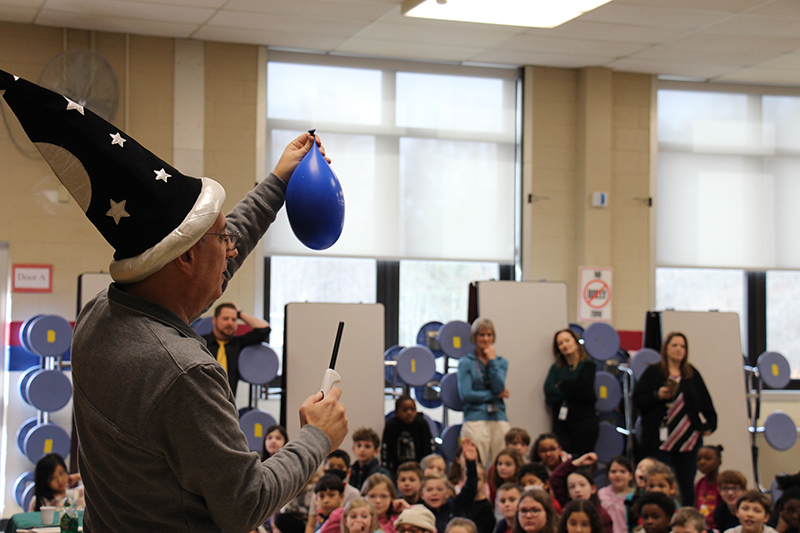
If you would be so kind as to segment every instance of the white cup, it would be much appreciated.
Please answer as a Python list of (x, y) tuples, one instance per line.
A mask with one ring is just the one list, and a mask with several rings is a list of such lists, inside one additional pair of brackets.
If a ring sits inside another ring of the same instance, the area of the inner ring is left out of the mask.
[(55, 513), (56, 507), (52, 506), (41, 506), (40, 510), (42, 523), (44, 525), (51, 525), (54, 523)]

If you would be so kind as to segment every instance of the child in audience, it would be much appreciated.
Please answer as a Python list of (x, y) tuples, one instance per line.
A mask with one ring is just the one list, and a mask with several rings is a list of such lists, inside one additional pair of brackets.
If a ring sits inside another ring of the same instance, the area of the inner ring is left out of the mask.
[[(422, 504), (416, 504), (402, 511), (395, 522), (397, 528), (396, 533), (411, 533), (416, 530), (420, 530), (424, 533), (437, 533), (435, 522), (435, 518), (432, 512)], [(444, 474), (437, 474), (442, 476)]]
[(692, 507), (682, 507), (675, 512), (670, 523), (672, 533), (703, 533), (706, 531), (705, 524), (705, 518), (700, 511)]
[[(447, 476), (454, 490), (453, 495), (455, 495), (459, 493), (466, 480), (466, 471), (465, 460), (462, 453), (462, 446), (458, 446), (455, 453), (453, 461), (447, 473)], [(478, 464), (483, 464), (479, 450), (477, 453), (477, 460)], [(489, 494), (489, 487), (487, 485), (484, 489), (485, 494)]]
[(539, 462), (545, 465), (549, 473), (559, 466), (563, 461), (572, 458), (569, 454), (564, 451), (554, 433), (544, 433), (538, 437), (531, 448), (530, 455), (531, 462)]
[(75, 499), (77, 508), (81, 510), (85, 508), (83, 487), (80, 483), (80, 474), (69, 475), (64, 459), (58, 454), (50, 453), (38, 460), (34, 473), (34, 496), (30, 503), (29, 511), (40, 511), (40, 506), (62, 506), (69, 490), (73, 492), (71, 497)]
[(646, 491), (638, 500), (636, 504), (637, 515), (641, 516), (642, 526), (644, 533), (669, 533), (671, 520), (676, 508), (676, 504), (674, 499), (666, 494), (661, 492), (654, 492)]
[[(350, 458), (346, 451), (338, 449), (330, 453), (323, 464), (323, 472), (326, 474), (334, 474), (341, 478), (344, 484), (342, 507), (346, 506), (349, 502), (360, 495), (360, 491), (348, 483), (348, 478), (350, 474)], [(316, 500), (312, 501), (308, 510), (308, 519), (304, 533), (313, 533), (317, 527), (317, 513)], [(284, 531), (276, 521), (276, 528), (283, 533), (289, 533)], [(280, 519), (281, 525), (285, 524), (285, 519)]]
[(344, 486), (342, 479), (338, 476), (333, 474), (325, 474), (320, 479), (315, 486), (314, 490), (315, 494), (315, 501), (317, 510), (317, 514), (315, 531), (319, 530), (334, 510), (338, 509), (342, 505)]
[(420, 465), (423, 471), (423, 477), (431, 473), (436, 473), (444, 475), (446, 474), (447, 468), (446, 463), (443, 457), (437, 454), (431, 454), (424, 457), (420, 463)]
[(469, 511), (465, 516), (474, 523), (477, 529), (477, 533), (493, 533), (496, 521), (493, 503), (488, 498), (484, 489), (487, 485), (486, 480), (486, 470), (480, 462), (476, 460), (476, 466), (478, 478), (477, 492), (472, 506), (470, 506)]
[(597, 496), (597, 487), (593, 477), (588, 468), (597, 463), (597, 455), (591, 452), (574, 459), (569, 459), (561, 463), (550, 475), (549, 479), (551, 488), (556, 499), (563, 508), (570, 501), (579, 499), (588, 500), (595, 506), (606, 533), (613, 533), (613, 522), (609, 514), (603, 508)]
[(490, 500), (494, 505), (496, 494), (496, 488), (505, 483), (518, 483), (519, 479), (519, 471), (524, 464), (523, 457), (516, 448), (507, 447), (500, 451), (495, 458), (493, 466), (493, 476), (489, 479)]
[(800, 528), (800, 486), (793, 485), (785, 489), (775, 504), (774, 510), (768, 523), (773, 528), (779, 533), (797, 533)]
[(524, 490), (522, 486), (514, 483), (503, 483), (497, 490), (497, 495), (496, 506), (502, 517), (497, 523), (495, 528), (494, 533), (511, 533), (516, 522), (517, 506), (521, 495)]
[(645, 478), (645, 489), (649, 492), (660, 492), (674, 499), (676, 508), (681, 507), (681, 502), (675, 472), (671, 467), (659, 461), (655, 461), (653, 465), (647, 471)]
[(634, 475), (634, 481), (633, 490), (625, 499), (625, 505), (627, 512), (627, 519), (628, 531), (632, 533), (638, 524), (639, 518), (637, 514), (632, 509), (637, 500), (645, 490), (647, 470), (655, 464), (656, 460), (650, 457), (644, 457), (637, 465)]
[[(373, 533), (379, 531), (375, 509), (365, 498), (357, 497), (349, 502), (343, 509), (343, 522), (341, 526), (342, 533)], [(321, 533), (328, 533), (324, 529)]]
[(479, 533), (479, 529), (476, 523), (467, 518), (455, 517), (446, 525), (445, 533)]
[(512, 428), (504, 435), (505, 446), (508, 447), (517, 449), (525, 460), (528, 455), (531, 441), (531, 437), (526, 430), (519, 428)]
[(430, 428), (422, 413), (418, 413), (416, 403), (410, 396), (404, 394), (397, 398), (395, 405), (395, 416), (386, 422), (383, 433), (383, 444), (381, 450), (381, 462), (390, 472), (394, 473), (399, 464), (410, 461), (419, 461), (424, 457), (432, 453), (433, 449), (432, 443), (433, 439)]
[(414, 505), (420, 502), (420, 495), (423, 472), (419, 463), (411, 461), (402, 464), (398, 467), (396, 472), (397, 478), (397, 488), (400, 495), (409, 505)]
[(604, 529), (599, 517), (597, 509), (590, 501), (580, 499), (571, 501), (564, 509), (558, 526), (557, 533), (603, 533)]
[(705, 518), (707, 527), (712, 530), (716, 527), (713, 521), (713, 514), (714, 510), (720, 501), (720, 497), (717, 480), (722, 459), (721, 455), (723, 448), (721, 445), (713, 446), (702, 446), (698, 451), (697, 458), (697, 468), (703, 475), (696, 483), (694, 488), (695, 498), (695, 506)]
[(520, 475), (520, 483), (524, 488), (524, 490), (538, 489), (543, 490), (551, 495), (551, 502), (556, 513), (560, 516), (562, 509), (560, 504), (555, 498), (552, 493), (549, 482), (549, 474), (545, 466), (541, 463), (527, 463), (520, 468), (519, 477)]
[(757, 490), (748, 490), (737, 499), (736, 508), (736, 515), (741, 524), (730, 529), (725, 533), (776, 533), (776, 531), (765, 523), (768, 520), (771, 507), (771, 502), (768, 496)]
[(466, 517), (473, 502), (477, 493), (478, 478), (476, 462), (477, 456), (477, 449), (468, 437), (462, 441), (463, 454), (466, 462), (467, 477), (465, 483), (460, 493), (456, 497), (451, 497), (451, 486), (449, 480), (442, 474), (433, 473), (425, 475), (423, 479), (421, 496), (424, 504), (434, 514), (436, 521), (436, 531), (444, 531), (448, 522), (456, 516)]
[[(375, 473), (365, 480), (361, 493), (372, 505), (375, 509), (378, 522), (380, 528), (385, 533), (395, 533), (394, 523), (397, 518), (397, 514), (403, 505), (401, 503), (395, 504), (398, 498), (394, 483), (387, 475), (379, 473)], [(404, 502), (401, 498), (398, 502)]]
[(377, 433), (373, 429), (365, 427), (361, 427), (353, 433), (353, 450), (356, 460), (351, 466), (351, 471), (349, 483), (358, 489), (361, 489), (364, 481), (374, 473), (381, 473), (391, 477), (391, 473), (381, 466), (377, 458), (380, 448), (380, 439)]
[(733, 470), (721, 471), (717, 479), (718, 487), (722, 502), (718, 504), (713, 513), (713, 519), (719, 531), (722, 532), (739, 525), (739, 521), (736, 515), (736, 503), (739, 497), (744, 493), (747, 488), (747, 479), (741, 472)]
[(262, 461), (266, 460), (277, 452), (281, 448), (285, 446), (289, 439), (286, 429), (279, 425), (272, 425), (267, 428), (266, 435), (263, 442), (261, 455)]
[(633, 468), (631, 463), (626, 457), (619, 455), (612, 458), (608, 465), (607, 477), (610, 484), (598, 490), (597, 494), (603, 508), (608, 512), (612, 520), (614, 533), (627, 533), (628, 529), (627, 518), (627, 510), (625, 504), (625, 499), (631, 492), (633, 488)]
[(558, 516), (553, 508), (551, 504), (550, 495), (543, 491), (538, 489), (524, 491), (521, 495), (518, 507), (517, 520), (512, 533), (555, 533), (558, 523)]

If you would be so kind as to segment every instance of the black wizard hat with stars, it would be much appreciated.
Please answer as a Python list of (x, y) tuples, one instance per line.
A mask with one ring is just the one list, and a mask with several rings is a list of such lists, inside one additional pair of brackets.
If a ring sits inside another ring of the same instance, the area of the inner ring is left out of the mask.
[(28, 136), (85, 214), (115, 250), (109, 273), (119, 283), (132, 283), (144, 279), (193, 246), (215, 222), (225, 198), (225, 192), (221, 185), (211, 179), (185, 176), (110, 123), (68, 98), (0, 70), (0, 93), (18, 118)]

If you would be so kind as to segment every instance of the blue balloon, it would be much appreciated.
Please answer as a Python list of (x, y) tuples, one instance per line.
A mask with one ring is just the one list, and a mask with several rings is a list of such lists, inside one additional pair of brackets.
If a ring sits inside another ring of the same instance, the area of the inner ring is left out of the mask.
[(316, 250), (325, 250), (336, 242), (341, 234), (344, 222), (344, 198), (339, 180), (314, 142), (312, 148), (299, 164), (292, 175), (286, 190), (286, 208), (289, 221), (295, 236), (307, 247)]

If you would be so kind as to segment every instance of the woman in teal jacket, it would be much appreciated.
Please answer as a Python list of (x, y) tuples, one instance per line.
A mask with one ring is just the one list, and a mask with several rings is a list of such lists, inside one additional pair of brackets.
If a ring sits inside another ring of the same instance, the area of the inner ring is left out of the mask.
[(504, 436), (510, 428), (505, 411), (504, 399), (510, 395), (505, 385), (508, 361), (496, 354), (494, 344), (495, 338), (495, 329), (490, 319), (478, 318), (473, 322), (470, 332), (470, 341), (476, 346), (475, 350), (460, 359), (458, 367), (458, 383), (459, 395), (463, 405), (463, 420), (460, 438), (471, 438), (479, 451), (479, 458), (488, 468), (496, 454), (505, 447)]

